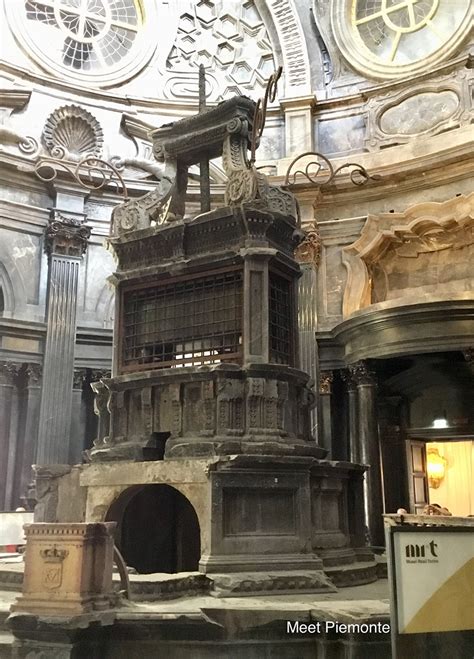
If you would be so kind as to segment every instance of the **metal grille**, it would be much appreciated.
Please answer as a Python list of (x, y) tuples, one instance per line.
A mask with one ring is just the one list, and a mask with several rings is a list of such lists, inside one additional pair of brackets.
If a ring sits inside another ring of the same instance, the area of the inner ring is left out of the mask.
[(162, 286), (124, 292), (122, 366), (123, 370), (138, 370), (147, 368), (180, 367), (230, 361), (239, 361), (241, 353), (242, 301), (242, 272), (232, 271), (184, 281), (178, 281)]
[(271, 362), (280, 364), (291, 365), (292, 361), (293, 348), (292, 343), (292, 311), (291, 282), (283, 277), (270, 272), (269, 309), (270, 358)]

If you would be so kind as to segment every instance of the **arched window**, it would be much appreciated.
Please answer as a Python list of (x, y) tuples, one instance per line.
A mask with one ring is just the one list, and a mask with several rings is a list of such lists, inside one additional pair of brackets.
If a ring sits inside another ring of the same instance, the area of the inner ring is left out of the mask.
[(3, 313), (5, 308), (5, 300), (2, 286), (0, 286), (0, 316), (4, 314)]

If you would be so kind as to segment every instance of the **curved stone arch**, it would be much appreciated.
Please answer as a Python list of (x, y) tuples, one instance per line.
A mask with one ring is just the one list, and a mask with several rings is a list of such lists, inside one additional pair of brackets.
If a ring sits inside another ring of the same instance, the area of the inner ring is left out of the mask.
[(385, 214), (369, 216), (358, 240), (343, 249), (342, 260), (348, 273), (343, 302), (343, 315), (345, 319), (355, 312), (371, 305), (371, 284), (370, 267), (382, 259), (389, 249), (395, 249), (407, 258), (416, 258), (419, 253), (450, 249), (458, 243), (468, 245), (474, 243), (474, 193), (450, 199), (444, 202), (426, 202), (409, 207), (404, 213)]
[(284, 71), (284, 97), (288, 98), (311, 93), (311, 77), (309, 57), (303, 29), (293, 0), (256, 0), (256, 5), (264, 16), (268, 13), (271, 19), (271, 24), (277, 36), (279, 48), (281, 52), (281, 61)]
[(4, 304), (3, 316), (12, 317), (17, 312), (24, 311), (26, 307), (27, 296), (23, 280), (11, 257), (5, 253), (0, 253), (0, 286), (3, 292)]
[(138, 490), (150, 484), (159, 484), (168, 485), (176, 490), (186, 498), (193, 507), (197, 517), (200, 529), (201, 556), (208, 552), (210, 540), (210, 532), (208, 520), (207, 483), (177, 483), (156, 479), (148, 483), (143, 482), (133, 485), (129, 483), (115, 486), (98, 486), (88, 488), (86, 522), (101, 522), (106, 521), (109, 511), (116, 502), (129, 490), (135, 489), (130, 495), (130, 500)]

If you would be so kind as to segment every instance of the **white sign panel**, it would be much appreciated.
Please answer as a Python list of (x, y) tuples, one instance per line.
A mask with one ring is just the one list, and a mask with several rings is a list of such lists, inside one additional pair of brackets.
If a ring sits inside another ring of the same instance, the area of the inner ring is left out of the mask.
[(25, 544), (25, 538), (23, 528), (24, 524), (33, 522), (33, 512), (0, 512), (0, 546), (16, 545)]
[(429, 527), (422, 531), (400, 531), (393, 534), (393, 546), (397, 601), (398, 632), (402, 634), (457, 631), (474, 629), (474, 536), (473, 532), (444, 531)]

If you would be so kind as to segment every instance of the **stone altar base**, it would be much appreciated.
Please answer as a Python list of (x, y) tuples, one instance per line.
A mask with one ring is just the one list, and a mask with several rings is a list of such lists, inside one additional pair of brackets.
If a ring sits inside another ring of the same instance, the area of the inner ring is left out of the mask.
[[(54, 484), (50, 491), (60, 493), (55, 521), (81, 518), (88, 522), (116, 521), (118, 528), (116, 541), (120, 549), (120, 532), (124, 511), (133, 494), (148, 486), (166, 485), (186, 497), (196, 513), (200, 545), (200, 562), (183, 571), (199, 571), (210, 580), (209, 593), (217, 597), (290, 592), (332, 592), (335, 588), (367, 583), (376, 580), (376, 565), (372, 552), (364, 546), (361, 491), (364, 468), (359, 465), (321, 460), (306, 456), (239, 455), (188, 460), (184, 458), (145, 462), (112, 461), (79, 466)], [(84, 509), (79, 508), (78, 490), (85, 494)]]

